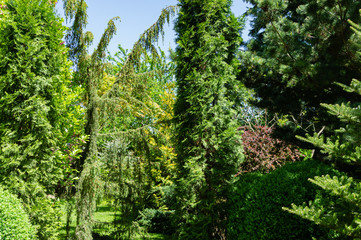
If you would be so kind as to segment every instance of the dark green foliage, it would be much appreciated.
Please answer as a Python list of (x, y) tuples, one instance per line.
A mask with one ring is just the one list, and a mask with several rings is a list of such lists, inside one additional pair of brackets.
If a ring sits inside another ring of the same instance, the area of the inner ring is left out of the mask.
[[(352, 107), (351, 103), (333, 105), (327, 104), (323, 104), (330, 114), (335, 115), (339, 118), (344, 125), (342, 128), (336, 130), (332, 136), (326, 138), (316, 134), (302, 139), (311, 143), (321, 148), (324, 153), (327, 154), (331, 161), (336, 163), (336, 165), (346, 164), (351, 173), (358, 179), (345, 176), (341, 177), (323, 176), (317, 176), (309, 180), (316, 185), (324, 189), (329, 197), (316, 196), (314, 201), (301, 205), (298, 203), (293, 204), (291, 209), (285, 209), (290, 212), (321, 225), (334, 230), (345, 236), (347, 236), (351, 239), (361, 239), (361, 224), (360, 220), (361, 210), (361, 185), (359, 177), (360, 170), (361, 150), (360, 141), (361, 143), (361, 131), (360, 127), (361, 119), (361, 109), (359, 103)], [(342, 85), (345, 90), (350, 92), (355, 93), (359, 96), (361, 95), (361, 81), (353, 80), (350, 86)]]
[[(350, 165), (354, 168), (351, 172), (356, 172), (360, 171), (361, 147), (360, 148), (361, 138), (361, 127), (360, 123), (361, 115), (360, 102), (355, 102), (353, 103), (349, 102), (334, 105), (330, 104), (321, 104), (328, 112), (331, 115), (337, 116), (340, 120), (342, 124), (340, 128), (335, 130), (332, 136), (326, 137), (323, 135), (319, 136), (316, 132), (312, 136), (307, 134), (306, 138), (302, 137), (297, 137), (310, 143), (320, 148), (322, 152), (328, 155), (328, 158), (331, 162), (336, 163), (337, 166)], [(361, 82), (354, 79), (349, 86), (340, 84), (344, 90), (353, 93), (357, 96), (361, 96)]]
[(327, 236), (328, 231), (316, 225), (302, 219), (296, 217), (283, 210), (282, 207), (289, 206), (293, 203), (299, 204), (306, 201), (313, 199), (316, 194), (320, 194), (321, 190), (309, 182), (308, 178), (320, 175), (327, 174), (334, 176), (341, 176), (341, 173), (322, 163), (312, 160), (308, 160), (300, 162), (290, 163), (268, 174), (252, 173), (240, 175), (238, 181), (232, 186), (234, 187), (230, 197), (228, 208), (229, 213), (228, 226), (228, 239), (237, 239), (241, 240), (245, 239), (258, 240), (270, 239), (285, 240), (293, 239), (297, 240), (302, 239), (309, 239), (323, 237), (332, 237), (332, 235)]
[(195, 1), (184, 0), (180, 2), (180, 11), (175, 28), (178, 35), (175, 61), (176, 65), (177, 97), (175, 108), (176, 131), (175, 136), (177, 158), (178, 178), (176, 192), (178, 199), (178, 207), (175, 215), (180, 228), (178, 234), (178, 239), (225, 239), (225, 227), (224, 222), (226, 215), (224, 206), (226, 201), (226, 194), (239, 163), (242, 159), (240, 136), (237, 131), (236, 114), (236, 94), (240, 89), (235, 80), (236, 68), (234, 55), (240, 41), (240, 24), (231, 12), (230, 7), (231, 2), (227, 0), (199, 0)]
[(360, 23), (361, 19), (357, 11), (361, 8), (361, 2), (352, 0), (331, 1), (301, 0), (288, 1), (278, 0), (271, 1), (255, 0), (245, 0), (254, 6), (247, 13), (253, 17), (251, 33), (252, 39), (248, 44), (246, 51), (240, 53), (241, 65), (240, 79), (248, 86), (255, 90), (259, 106), (267, 109), (272, 113), (278, 113), (287, 114), (293, 123), (286, 126), (288, 130), (298, 132), (300, 136), (314, 127), (318, 133), (323, 126), (327, 126), (324, 132), (337, 126), (337, 121), (329, 116), (324, 109), (320, 108), (319, 103), (333, 104), (345, 100), (355, 100), (355, 97), (344, 92), (333, 83), (340, 82), (348, 85), (352, 79), (361, 76), (361, 70), (360, 57), (354, 52), (361, 40), (355, 38), (348, 22), (349, 18), (356, 23)]
[(172, 213), (168, 211), (163, 211), (159, 209), (154, 209), (146, 208), (148, 209), (144, 209), (141, 213), (141, 219), (139, 220), (139, 224), (144, 227), (151, 233), (159, 233), (169, 235), (173, 234), (176, 228), (173, 226), (171, 221)]
[(31, 224), (29, 219), (29, 215), (25, 212), (22, 204), (19, 199), (18, 199), (8, 191), (0, 187), (0, 239), (5, 240), (32, 240), (36, 239), (36, 229)]
[(361, 190), (361, 184), (359, 180), (354, 179), (351, 177), (343, 176), (339, 177), (335, 176), (324, 175), (322, 176), (317, 176), (309, 180), (314, 184), (322, 188), (328, 194), (320, 195), (316, 195), (314, 200), (310, 201), (308, 204), (304, 203), (301, 205), (292, 204), (291, 208), (283, 208), (286, 210), (323, 227), (333, 230), (340, 234), (345, 239), (360, 239), (361, 235), (361, 227), (360, 220), (361, 206), (360, 202), (361, 196), (360, 192)]
[(61, 117), (58, 113), (60, 107), (56, 104), (57, 94), (60, 90), (62, 81), (61, 76), (63, 69), (66, 64), (65, 49), (62, 42), (64, 28), (61, 23), (61, 19), (56, 16), (53, 5), (51, 1), (39, 0), (30, 1), (24, 0), (12, 0), (7, 2), (6, 14), (0, 15), (0, 167), (0, 182), (24, 201), (26, 211), (29, 213), (32, 223), (38, 227), (38, 235), (40, 239), (56, 239), (59, 225), (56, 220), (59, 213), (53, 205), (53, 202), (46, 198), (46, 194), (54, 194), (56, 186), (63, 177), (59, 162), (61, 153), (57, 150), (57, 126)]

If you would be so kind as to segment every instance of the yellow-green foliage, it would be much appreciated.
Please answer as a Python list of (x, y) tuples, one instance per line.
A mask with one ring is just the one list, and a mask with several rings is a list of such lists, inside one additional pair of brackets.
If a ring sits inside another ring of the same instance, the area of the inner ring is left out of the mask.
[(67, 71), (66, 48), (63, 43), (63, 33), (65, 29), (60, 18), (56, 15), (54, 7), (51, 1), (37, 0), (30, 1), (24, 0), (1, 1), (3, 14), (0, 15), (0, 163), (0, 183), (4, 185), (21, 199), (33, 225), (37, 227), (39, 239), (57, 239), (58, 219), (59, 212), (53, 202), (46, 198), (46, 194), (54, 194), (55, 189), (63, 178), (64, 174), (61, 163), (62, 158), (59, 150), (61, 117), (62, 106), (58, 103), (62, 90), (65, 72)]
[(173, 185), (174, 178), (176, 174), (176, 169), (175, 162), (176, 154), (172, 145), (171, 138), (173, 129), (170, 123), (173, 118), (173, 107), (175, 99), (174, 82), (170, 82), (165, 85), (165, 89), (163, 91), (160, 95), (160, 101), (157, 105), (156, 111), (154, 115), (156, 122), (156, 127), (158, 131), (157, 139), (158, 138), (162, 139), (160, 141), (156, 142), (155, 136), (149, 135), (149, 142), (152, 148), (158, 149), (158, 154), (155, 156), (154, 163), (151, 170), (153, 180), (154, 178), (153, 192), (153, 196), (156, 202), (156, 205), (164, 210), (167, 210), (169, 206), (165, 205), (162, 199), (164, 196), (163, 187)]

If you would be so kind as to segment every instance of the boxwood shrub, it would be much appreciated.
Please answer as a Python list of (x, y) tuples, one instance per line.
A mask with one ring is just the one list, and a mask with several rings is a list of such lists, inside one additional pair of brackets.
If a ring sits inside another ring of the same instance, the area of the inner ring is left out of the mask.
[(343, 174), (327, 165), (314, 160), (307, 160), (305, 161), (290, 163), (268, 174), (254, 173), (250, 173), (239, 175), (229, 199), (229, 215), (227, 229), (227, 239), (239, 239), (258, 240), (275, 239), (279, 240), (302, 239), (311, 239), (314, 237), (318, 239), (332, 239), (333, 235), (318, 225), (282, 210), (284, 206), (288, 207), (293, 203), (299, 205), (314, 199), (316, 194), (322, 194), (322, 190), (307, 180), (309, 178), (329, 174), (332, 176), (339, 176)]
[(36, 239), (36, 231), (34, 227), (30, 223), (29, 217), (24, 210), (22, 204), (19, 199), (6, 190), (0, 187), (0, 240), (31, 240)]

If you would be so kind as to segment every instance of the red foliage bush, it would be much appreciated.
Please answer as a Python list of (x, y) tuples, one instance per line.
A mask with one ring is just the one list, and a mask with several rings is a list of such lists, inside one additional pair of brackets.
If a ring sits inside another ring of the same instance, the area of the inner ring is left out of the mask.
[(273, 128), (266, 126), (243, 126), (238, 129), (243, 131), (242, 137), (245, 159), (243, 163), (241, 163), (240, 170), (237, 175), (248, 172), (253, 172), (258, 171), (263, 173), (267, 173), (283, 165), (288, 162), (295, 162), (301, 158), (301, 154), (296, 147), (287, 143), (283, 141), (272, 137)]

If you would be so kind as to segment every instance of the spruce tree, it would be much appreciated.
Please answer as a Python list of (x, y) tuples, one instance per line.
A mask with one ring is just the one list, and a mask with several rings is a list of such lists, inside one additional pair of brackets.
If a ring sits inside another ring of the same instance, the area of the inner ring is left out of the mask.
[(177, 41), (178, 45), (175, 58), (176, 66), (177, 96), (174, 110), (176, 125), (175, 141), (177, 158), (178, 178), (176, 190), (178, 199), (176, 215), (180, 228), (177, 234), (178, 239), (226, 239), (225, 224), (227, 217), (225, 213), (225, 205), (230, 184), (242, 158), (240, 138), (237, 132), (237, 127), (235, 106), (236, 98), (235, 92), (239, 91), (235, 76), (236, 72), (235, 52), (240, 43), (240, 23), (230, 11), (231, 0), (180, 0), (180, 11), (175, 28), (178, 36)]
[[(338, 177), (332, 177), (326, 175), (324, 176), (318, 176), (309, 180), (326, 191), (328, 195), (317, 195), (314, 200), (299, 206), (293, 205), (289, 208), (284, 209), (301, 217), (307, 219), (338, 233), (349, 237), (353, 239), (361, 239), (361, 225), (360, 221), (361, 209), (361, 185), (360, 180), (356, 174), (355, 178), (346, 176)], [(323, 104), (330, 114), (335, 115), (344, 123), (344, 126), (335, 131), (334, 135), (325, 139), (325, 137), (316, 134), (302, 139), (315, 145), (321, 148), (321, 151), (328, 155), (330, 160), (338, 165), (341, 163), (351, 165), (355, 174), (359, 173), (361, 164), (361, 145), (361, 132), (360, 125), (361, 110), (359, 102), (356, 106), (349, 104), (336, 104), (338, 105)], [(350, 87), (343, 85), (344, 89), (361, 95), (361, 81), (353, 80)]]

